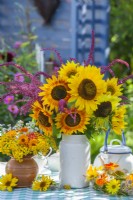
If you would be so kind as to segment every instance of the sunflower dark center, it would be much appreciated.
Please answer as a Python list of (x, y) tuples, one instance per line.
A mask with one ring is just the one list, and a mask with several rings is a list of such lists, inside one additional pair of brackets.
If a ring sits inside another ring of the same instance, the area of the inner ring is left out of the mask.
[(111, 93), (112, 96), (115, 92), (115, 89), (111, 86), (107, 86), (107, 91)]
[(67, 75), (69, 78), (77, 73), (75, 72), (77, 71), (72, 70), (68, 72)]
[(97, 90), (96, 86), (92, 80), (88, 79), (83, 79), (85, 80), (81, 80), (83, 81), (79, 84), (78, 91), (79, 95), (84, 99), (89, 100), (95, 99), (94, 98), (96, 95)]
[(5, 185), (8, 186), (10, 186), (11, 182), (12, 181), (7, 181)]
[(115, 189), (116, 187), (116, 185), (112, 185), (112, 189)]
[(81, 118), (79, 114), (77, 113), (75, 117), (75, 120), (71, 115), (67, 115), (67, 117), (65, 119), (65, 123), (70, 127), (74, 127), (78, 125), (79, 125), (79, 124), (81, 120)]
[(111, 102), (107, 101), (108, 102), (102, 102), (99, 106), (98, 104), (98, 108), (94, 113), (96, 117), (106, 117), (110, 114), (112, 110), (112, 106)]
[(45, 115), (41, 112), (40, 111), (38, 118), (39, 122), (44, 126), (46, 127), (50, 127), (52, 125), (49, 123), (49, 119), (48, 116)]
[(51, 94), (52, 98), (55, 100), (60, 101), (58, 100), (63, 99), (67, 96), (67, 92), (65, 87), (61, 85), (57, 85), (59, 86), (56, 86), (52, 89)]
[(46, 186), (46, 181), (45, 183), (44, 181), (40, 183), (40, 187), (42, 187)]

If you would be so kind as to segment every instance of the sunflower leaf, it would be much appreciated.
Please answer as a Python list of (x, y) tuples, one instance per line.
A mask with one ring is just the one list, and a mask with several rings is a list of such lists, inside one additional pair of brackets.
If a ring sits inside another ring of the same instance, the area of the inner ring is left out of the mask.
[(67, 106), (70, 110), (70, 108), (74, 107), (76, 100), (72, 102), (68, 102), (67, 105)]

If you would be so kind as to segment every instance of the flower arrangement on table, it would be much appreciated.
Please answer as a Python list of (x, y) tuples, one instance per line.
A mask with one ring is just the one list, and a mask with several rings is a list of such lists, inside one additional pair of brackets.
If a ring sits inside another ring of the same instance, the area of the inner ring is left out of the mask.
[(115, 163), (109, 163), (107, 164), (103, 164), (105, 165), (98, 168), (97, 168), (91, 165), (90, 166), (87, 171), (86, 174), (86, 179), (91, 183), (93, 188), (97, 190), (105, 193), (111, 195), (133, 195), (133, 173), (128, 174), (120, 169), (119, 165)]
[(50, 146), (54, 147), (54, 141), (50, 140), (40, 133), (38, 128), (35, 126), (34, 122), (30, 122), (26, 124), (23, 123), (23, 121), (19, 120), (14, 127), (11, 127), (11, 125), (8, 125), (8, 128), (4, 128), (1, 124), (0, 130), (1, 128), (0, 135), (0, 151), (1, 153), (9, 156), (20, 162), (22, 162), (24, 157), (28, 155), (34, 156), (35, 155), (40, 154), (45, 155), (48, 153)]
[[(36, 124), (43, 130), (46, 135), (51, 135), (53, 134), (58, 137), (63, 133), (68, 135), (77, 134), (85, 134), (89, 139), (93, 133), (96, 132), (106, 131), (110, 127), (116, 134), (120, 134), (125, 127), (126, 124), (124, 120), (124, 116), (126, 111), (124, 103), (125, 104), (127, 99), (122, 95), (123, 84), (128, 78), (132, 78), (132, 74), (128, 77), (118, 80), (112, 70), (111, 67), (116, 63), (124, 64), (128, 67), (128, 63), (119, 59), (116, 59), (107, 66), (102, 66), (98, 68), (92, 64), (90, 64), (93, 59), (92, 53), (93, 51), (93, 43), (88, 59), (84, 61), (84, 65), (81, 65), (76, 59), (72, 59), (64, 64), (59, 54), (56, 50), (54, 50), (60, 61), (60, 68), (56, 67), (52, 76), (49, 75), (44, 72), (38, 72), (33, 75), (20, 66), (14, 63), (5, 63), (0, 65), (1, 66), (7, 66), (12, 65), (19, 69), (23, 72), (23, 76), (29, 77), (29, 82), (20, 82), (15, 80), (8, 82), (0, 82), (0, 84), (5, 85), (9, 92), (0, 97), (0, 101), (4, 100), (8, 96), (21, 94), (23, 97), (22, 101), (26, 103), (19, 109), (20, 114), (25, 114), (31, 110), (33, 111), (32, 118), (36, 120)], [(40, 82), (38, 77), (41, 75), (45, 76), (46, 80), (44, 84)], [(113, 78), (106, 78), (107, 71), (111, 74)], [(15, 105), (20, 102), (17, 101), (13, 103)]]

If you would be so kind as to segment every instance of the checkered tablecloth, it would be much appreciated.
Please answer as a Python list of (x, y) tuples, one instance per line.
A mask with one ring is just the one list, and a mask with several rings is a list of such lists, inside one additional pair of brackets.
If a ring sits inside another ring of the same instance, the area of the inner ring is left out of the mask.
[[(0, 191), (0, 200), (39, 200), (37, 199), (44, 200), (133, 200), (133, 197), (122, 197), (110, 196), (106, 195), (94, 190), (90, 187), (89, 188), (79, 189), (64, 190), (64, 189), (49, 190), (45, 192), (33, 191), (29, 188), (23, 188), (15, 189), (11, 192), (5, 191)], [(58, 173), (51, 173), (51, 171), (47, 169), (44, 169), (43, 173), (47, 175), (50, 175), (57, 183), (58, 181)], [(4, 173), (4, 170), (5, 164), (0, 164), (0, 175)]]

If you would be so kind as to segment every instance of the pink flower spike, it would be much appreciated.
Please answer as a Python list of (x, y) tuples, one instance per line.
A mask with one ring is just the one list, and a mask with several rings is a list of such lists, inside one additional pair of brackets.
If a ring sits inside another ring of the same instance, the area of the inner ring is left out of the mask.
[(62, 98), (59, 102), (59, 112), (64, 112), (64, 110), (66, 106), (66, 101), (63, 99)]
[(9, 105), (8, 108), (9, 111), (14, 114), (18, 114), (19, 110), (17, 106), (15, 105)]
[(24, 75), (23, 77), (22, 73), (19, 73), (19, 72), (14, 75), (14, 80), (18, 82), (24, 82)]
[(8, 105), (9, 104), (11, 104), (14, 100), (14, 96), (13, 95), (9, 95), (4, 98), (4, 103)]

